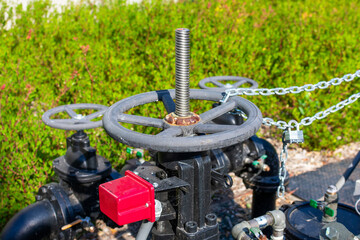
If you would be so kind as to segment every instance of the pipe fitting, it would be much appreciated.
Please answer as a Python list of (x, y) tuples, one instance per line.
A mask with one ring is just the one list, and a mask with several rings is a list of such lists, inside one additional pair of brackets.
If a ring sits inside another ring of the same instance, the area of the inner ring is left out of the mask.
[(282, 211), (278, 210), (275, 210), (267, 212), (267, 215), (270, 215), (272, 218), (273, 219), (273, 223), (269, 224), (271, 225), (273, 229), (273, 233), (271, 237), (271, 239), (278, 240), (283, 239), (284, 235), (284, 230), (286, 226), (286, 219), (285, 215)]
[(244, 221), (236, 225), (232, 228), (232, 233), (233, 237), (237, 240), (248, 240), (252, 239), (248, 236), (248, 234), (250, 230), (251, 226), (248, 221)]
[(272, 240), (284, 240), (284, 230), (286, 226), (286, 219), (285, 215), (282, 211), (278, 210), (268, 211), (265, 215), (252, 219), (248, 221), (244, 221), (238, 224), (233, 227), (232, 232), (233, 237), (237, 240), (247, 240), (252, 238), (249, 236), (250, 228), (255, 227), (261, 229), (263, 229), (269, 226), (273, 227), (273, 233), (271, 237)]

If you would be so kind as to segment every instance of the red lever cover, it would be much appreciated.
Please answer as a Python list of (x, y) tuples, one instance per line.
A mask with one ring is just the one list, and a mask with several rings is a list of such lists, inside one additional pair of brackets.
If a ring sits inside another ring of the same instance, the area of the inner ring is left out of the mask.
[(122, 225), (146, 219), (152, 222), (155, 222), (155, 194), (153, 185), (130, 171), (126, 171), (124, 177), (102, 184), (99, 187), (100, 210), (111, 219), (119, 225)]

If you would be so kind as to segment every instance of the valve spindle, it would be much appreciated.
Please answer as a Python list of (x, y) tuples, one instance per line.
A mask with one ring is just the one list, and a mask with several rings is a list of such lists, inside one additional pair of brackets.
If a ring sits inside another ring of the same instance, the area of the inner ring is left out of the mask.
[(185, 28), (178, 28), (175, 32), (175, 40), (176, 62), (175, 66), (176, 70), (175, 99), (175, 112), (171, 112), (165, 117), (165, 121), (171, 125), (184, 126), (195, 124), (200, 121), (200, 116), (190, 111), (190, 80), (189, 82), (190, 74), (190, 30)]
[(175, 114), (180, 117), (188, 117), (191, 115), (190, 110), (190, 85), (189, 87), (190, 77), (190, 30), (185, 28), (178, 28), (175, 32), (175, 40), (176, 62), (176, 78), (175, 95), (176, 103)]

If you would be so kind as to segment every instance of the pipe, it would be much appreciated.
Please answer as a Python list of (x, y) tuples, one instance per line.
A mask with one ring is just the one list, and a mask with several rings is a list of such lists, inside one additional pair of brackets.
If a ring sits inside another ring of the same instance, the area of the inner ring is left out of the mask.
[(273, 229), (273, 233), (271, 237), (271, 239), (276, 240), (283, 240), (284, 238), (284, 230), (286, 226), (286, 222), (285, 224), (286, 219), (285, 215), (282, 211), (278, 210), (274, 210), (267, 213), (267, 214), (272, 216), (273, 220), (273, 222), (271, 225)]
[(57, 229), (57, 220), (55, 211), (52, 205), (49, 200), (43, 200), (30, 205), (23, 209), (14, 216), (7, 224), (3, 230), (0, 236), (0, 240), (19, 240), (38, 239), (49, 238), (52, 232)]
[(146, 240), (154, 224), (154, 222), (149, 222), (151, 221), (144, 220), (141, 225), (137, 235), (136, 238), (136, 240)]
[(345, 172), (338, 181), (335, 186), (339, 192), (340, 190), (344, 185), (348, 178), (349, 178), (353, 171), (359, 163), (360, 161), (360, 150), (357, 155), (355, 157), (352, 163), (350, 164)]
[(250, 138), (254, 145), (256, 150), (260, 156), (265, 154), (268, 157), (264, 160), (264, 164), (269, 165), (269, 171), (264, 171), (258, 176), (254, 178), (249, 179), (249, 185), (253, 190), (252, 209), (252, 213), (251, 217), (254, 218), (264, 215), (268, 212), (276, 209), (276, 197), (277, 189), (280, 183), (280, 180), (278, 176), (279, 170), (279, 160), (278, 155), (275, 149), (272, 144), (265, 140), (254, 136)]
[(233, 237), (237, 240), (251, 240), (251, 239), (248, 235), (249, 229), (252, 227), (248, 221), (244, 221), (236, 225), (232, 228), (232, 233)]
[(244, 221), (238, 224), (233, 227), (232, 232), (233, 237), (237, 240), (248, 240), (252, 238), (247, 234), (250, 232), (250, 228), (256, 228), (263, 229), (269, 226), (273, 227), (273, 233), (271, 236), (272, 240), (284, 240), (284, 230), (286, 226), (285, 222), (286, 218), (284, 213), (280, 210), (268, 211), (265, 215), (253, 219), (248, 221)]
[[(155, 222), (151, 222), (146, 220), (144, 220), (141, 225), (137, 235), (136, 238), (136, 240), (146, 240), (148, 237)], [(155, 200), (155, 215), (156, 221), (158, 221), (161, 215), (162, 211), (162, 205), (160, 201), (156, 199)]]

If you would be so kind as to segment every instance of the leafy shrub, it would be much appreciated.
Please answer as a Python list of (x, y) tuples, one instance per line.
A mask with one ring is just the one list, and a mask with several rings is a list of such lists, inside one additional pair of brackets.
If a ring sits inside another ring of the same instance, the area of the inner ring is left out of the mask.
[[(122, 1), (106, 1), (100, 6), (90, 4), (70, 5), (63, 8), (61, 13), (51, 10), (50, 1), (35, 1), (24, 10), (21, 5), (9, 10), (4, 0), (0, 0), (0, 122), (0, 165), (1, 169), (0, 190), (0, 226), (4, 225), (11, 215), (34, 200), (34, 192), (42, 185), (50, 181), (54, 174), (51, 167), (53, 159), (65, 153), (65, 138), (73, 133), (46, 127), (40, 120), (44, 112), (59, 105), (74, 103), (96, 103), (109, 106), (122, 99), (146, 91), (174, 88), (174, 31), (178, 26), (191, 29), (192, 58), (191, 63), (191, 87), (196, 88), (199, 81), (206, 77), (218, 75), (234, 75), (248, 77), (258, 81), (260, 86), (265, 88), (296, 86), (323, 81), (349, 73), (353, 73), (360, 67), (357, 53), (360, 46), (358, 37), (360, 4), (356, 1), (343, 0), (339, 1), (298, 1), (245, 1), (217, 0), (174, 3), (170, 1), (127, 5)], [(301, 119), (310, 116), (333, 105), (359, 91), (360, 83), (357, 79), (350, 83), (344, 83), (337, 87), (298, 94), (264, 97), (260, 96), (246, 97), (259, 106), (264, 116), (279, 120)], [(333, 149), (339, 145), (359, 140), (359, 103), (357, 102), (304, 129), (306, 142), (302, 145), (310, 149)], [(123, 146), (107, 136), (104, 129), (88, 130), (93, 145), (100, 154), (112, 161), (115, 167), (121, 166), (126, 156)], [(162, 116), (163, 109), (149, 106), (135, 110), (138, 114)], [(192, 108), (198, 110), (211, 107), (197, 102)], [(13, 23), (10, 29), (4, 28), (9, 20)], [(274, 136), (279, 137), (281, 132), (272, 129)]]

